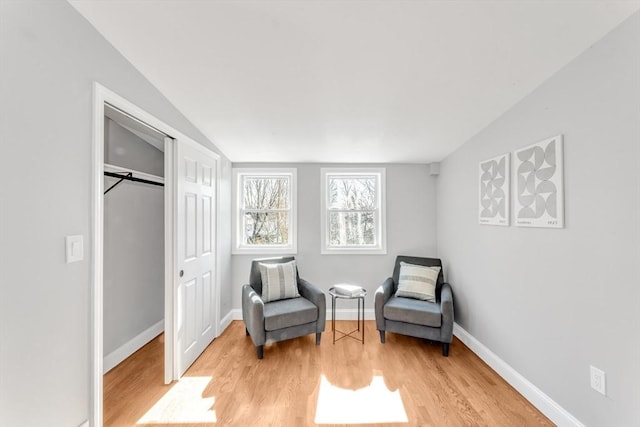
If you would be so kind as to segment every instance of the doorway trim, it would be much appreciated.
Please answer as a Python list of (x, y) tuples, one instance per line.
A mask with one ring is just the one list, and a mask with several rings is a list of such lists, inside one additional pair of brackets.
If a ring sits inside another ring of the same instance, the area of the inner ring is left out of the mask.
[[(220, 156), (175, 129), (99, 83), (94, 81), (93, 88), (92, 178), (92, 211), (91, 292), (90, 315), (91, 324), (90, 389), (90, 424), (95, 427), (102, 427), (103, 411), (103, 265), (104, 248), (103, 174), (104, 162), (104, 105), (107, 103), (145, 124), (169, 136), (165, 140), (165, 185), (164, 189), (165, 239), (165, 270), (164, 275), (165, 315), (164, 323), (165, 335), (164, 380), (166, 385), (179, 378), (175, 355), (178, 350), (176, 331), (177, 321), (175, 317), (176, 307), (177, 276), (174, 271), (176, 251), (176, 176), (175, 151), (178, 144), (186, 143), (210, 152), (216, 160), (217, 177), (215, 235), (220, 236)], [(220, 241), (216, 238), (215, 276), (214, 291), (216, 315), (214, 325), (216, 338), (220, 332)]]

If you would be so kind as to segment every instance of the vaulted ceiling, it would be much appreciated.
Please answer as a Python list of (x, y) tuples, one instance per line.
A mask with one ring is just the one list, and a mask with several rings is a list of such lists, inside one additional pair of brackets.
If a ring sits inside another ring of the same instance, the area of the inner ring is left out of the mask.
[(401, 1), (282, 0), (278, 1), (162, 0), (128, 1), (68, 0), (87, 20), (187, 117), (234, 162), (438, 162), (493, 121), (582, 52), (640, 8), (640, 1)]

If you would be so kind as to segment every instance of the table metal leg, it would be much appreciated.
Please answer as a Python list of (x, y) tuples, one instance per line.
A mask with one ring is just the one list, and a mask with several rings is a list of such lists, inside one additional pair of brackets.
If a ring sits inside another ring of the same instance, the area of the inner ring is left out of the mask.
[[(364, 337), (365, 333), (364, 328), (364, 308), (365, 304), (364, 297), (360, 298), (358, 298), (358, 321), (359, 323), (358, 328), (360, 328), (360, 316), (362, 319), (362, 344), (364, 344)], [(362, 301), (362, 309), (360, 306), (360, 301)]]
[[(365, 295), (350, 298), (348, 297), (344, 299), (357, 299), (357, 328), (349, 332), (338, 330), (335, 325), (336, 319), (336, 300), (340, 298), (332, 294), (331, 293), (332, 298), (331, 319), (331, 324), (333, 339), (333, 343), (343, 338), (349, 337), (358, 341), (361, 341), (363, 345), (365, 332), (364, 323)], [(336, 339), (336, 332), (338, 332), (342, 335)], [(357, 335), (353, 335), (360, 332), (361, 339)]]
[(335, 344), (336, 339), (335, 338), (335, 307), (336, 297), (334, 296), (332, 296), (332, 325), (333, 343)]

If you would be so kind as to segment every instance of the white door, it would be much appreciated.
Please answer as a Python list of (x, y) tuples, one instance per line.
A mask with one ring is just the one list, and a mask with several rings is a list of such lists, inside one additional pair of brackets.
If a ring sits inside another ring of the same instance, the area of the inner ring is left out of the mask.
[(175, 362), (179, 378), (215, 337), (215, 316), (216, 256), (215, 252), (216, 196), (216, 160), (213, 154), (203, 149), (197, 149), (187, 144), (177, 141), (177, 230), (177, 242), (176, 271), (178, 275), (175, 305), (176, 309), (175, 329), (177, 341), (177, 359)]

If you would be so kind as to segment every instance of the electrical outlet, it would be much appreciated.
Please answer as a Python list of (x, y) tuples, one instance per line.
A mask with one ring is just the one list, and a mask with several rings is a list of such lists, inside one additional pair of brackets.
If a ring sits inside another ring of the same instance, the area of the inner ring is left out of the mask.
[(590, 383), (592, 388), (602, 394), (606, 396), (606, 387), (605, 372), (593, 366), (590, 366)]

